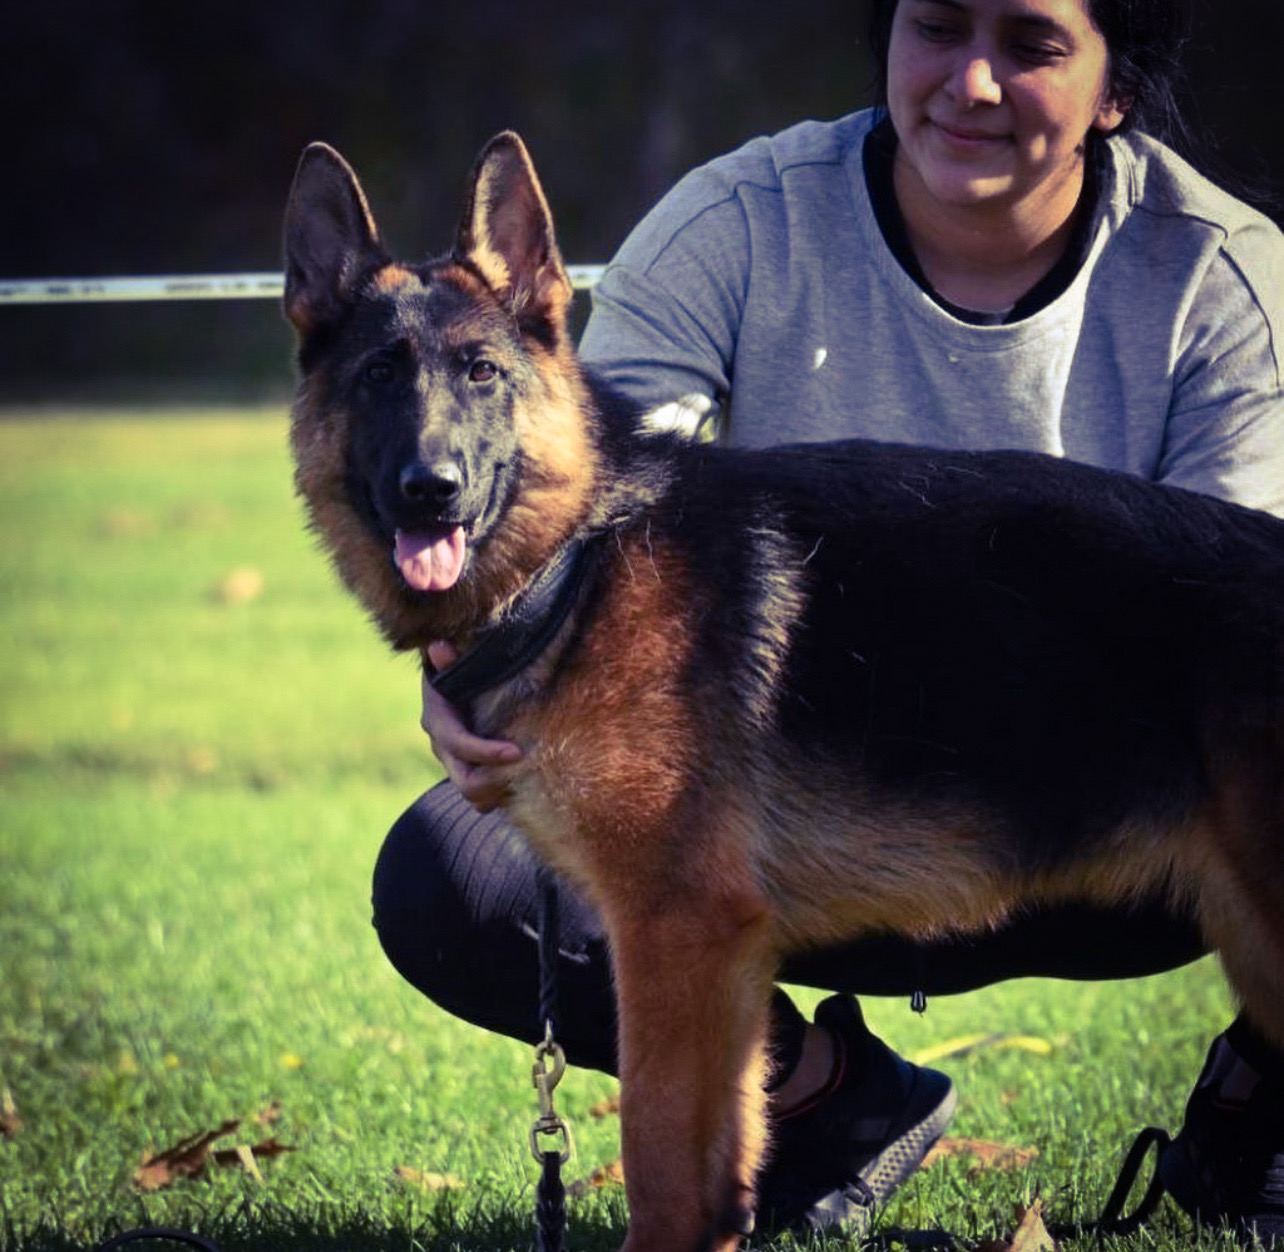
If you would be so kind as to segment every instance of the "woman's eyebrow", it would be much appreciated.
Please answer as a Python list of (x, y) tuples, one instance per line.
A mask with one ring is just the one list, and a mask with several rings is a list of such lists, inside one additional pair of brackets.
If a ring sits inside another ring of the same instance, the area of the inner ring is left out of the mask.
[(1063, 40), (1068, 41), (1072, 39), (1070, 31), (1054, 19), (1044, 15), (1032, 14), (1014, 14), (1010, 19), (1014, 25), (1039, 32)]
[[(1015, 12), (1010, 14), (1004, 15), (1004, 19), (1012, 24), (1064, 40), (1071, 40), (1070, 31), (1055, 19), (1043, 14)], [(909, 0), (921, 7), (932, 7), (944, 9), (959, 13), (969, 13), (969, 6), (961, 0)]]

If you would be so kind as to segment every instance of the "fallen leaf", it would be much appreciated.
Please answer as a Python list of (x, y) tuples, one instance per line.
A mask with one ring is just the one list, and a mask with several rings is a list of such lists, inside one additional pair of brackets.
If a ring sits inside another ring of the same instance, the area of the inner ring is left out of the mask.
[(567, 1194), (573, 1198), (582, 1198), (595, 1190), (605, 1187), (624, 1185), (624, 1174), (622, 1160), (618, 1159), (592, 1171), (588, 1177), (572, 1183), (567, 1189)]
[(1060, 1244), (1050, 1235), (1043, 1220), (1043, 1200), (1037, 1197), (1027, 1210), (1019, 1215), (1018, 1226), (1009, 1240), (987, 1240), (978, 1245), (976, 1252), (1061, 1252)]
[(974, 1176), (987, 1169), (1008, 1170), (1023, 1168), (1029, 1165), (1038, 1154), (1036, 1149), (965, 1137), (948, 1137), (938, 1140), (923, 1160), (922, 1167), (927, 1167), (942, 1159), (961, 1156), (974, 1158), (976, 1163), (969, 1171), (969, 1176)]
[(910, 1058), (914, 1064), (921, 1066), (930, 1065), (946, 1057), (963, 1055), (976, 1048), (1001, 1037), (997, 1034), (987, 1034), (983, 1033), (957, 1037), (919, 1050)]
[(1036, 1198), (1020, 1220), (1011, 1242), (1011, 1252), (1060, 1252), (1060, 1246), (1047, 1230), (1043, 1218), (1043, 1201)]
[(6, 1086), (0, 1090), (0, 1137), (11, 1139), (16, 1137), (23, 1128), (23, 1123), (10, 1089)]
[(979, 1033), (959, 1037), (919, 1050), (911, 1058), (916, 1065), (929, 1065), (948, 1057), (957, 1057), (979, 1049), (1000, 1049), (1005, 1048), (1023, 1050), (1039, 1056), (1048, 1056), (1054, 1052), (1054, 1043), (1039, 1036), (996, 1033)]
[[(256, 1162), (253, 1150), (249, 1145), (239, 1145), (231, 1151), (231, 1155), (256, 1182), (261, 1184), (264, 1180)], [(215, 1153), (215, 1162), (221, 1164), (231, 1164), (230, 1160), (219, 1160), (227, 1153)]]
[(133, 1177), (133, 1186), (142, 1191), (162, 1190), (183, 1178), (197, 1179), (204, 1176), (211, 1165), (225, 1168), (239, 1166), (261, 1181), (257, 1160), (270, 1159), (295, 1149), (273, 1137), (254, 1145), (237, 1145), (231, 1148), (210, 1151), (213, 1143), (239, 1129), (241, 1119), (229, 1119), (216, 1128), (186, 1137), (159, 1153), (145, 1153), (142, 1162)]
[(213, 1130), (198, 1133), (181, 1139), (171, 1147), (155, 1154), (145, 1153), (141, 1164), (133, 1177), (135, 1188), (145, 1191), (155, 1191), (169, 1186), (181, 1178), (195, 1178), (201, 1176), (207, 1168), (209, 1150), (212, 1143), (239, 1127), (239, 1119), (231, 1119)]
[(396, 1169), (395, 1174), (400, 1181), (428, 1192), (437, 1192), (461, 1189), (465, 1186), (464, 1182), (456, 1176), (402, 1166)]
[(1038, 1036), (1022, 1035), (1011, 1035), (1003, 1038), (996, 1043), (995, 1047), (1019, 1049), (1041, 1056), (1051, 1055), (1056, 1048), (1053, 1042)]
[(193, 773), (207, 777), (218, 769), (218, 759), (215, 753), (209, 748), (205, 746), (198, 746), (190, 751), (187, 756), (187, 766)]
[(215, 600), (222, 604), (231, 605), (247, 603), (254, 600), (262, 593), (264, 586), (264, 577), (261, 571), (253, 567), (241, 567), (231, 571), (219, 580), (212, 589), (212, 594)]
[[(221, 1149), (214, 1152), (212, 1158), (215, 1164), (226, 1167), (240, 1163), (249, 1167), (247, 1163), (248, 1158), (259, 1159), (273, 1159), (283, 1154), (297, 1150), (293, 1146), (281, 1143), (275, 1136), (252, 1145), (242, 1145), (229, 1149)], [(250, 1171), (258, 1173), (256, 1169)]]
[(275, 1101), (258, 1112), (251, 1118), (257, 1125), (269, 1125), (278, 1121), (282, 1113), (282, 1106), (280, 1101)]

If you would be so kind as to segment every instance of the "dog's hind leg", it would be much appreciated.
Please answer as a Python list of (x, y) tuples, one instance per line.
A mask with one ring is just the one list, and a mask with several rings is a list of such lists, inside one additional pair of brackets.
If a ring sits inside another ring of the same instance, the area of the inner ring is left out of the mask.
[(754, 1176), (763, 1152), (768, 1003), (775, 968), (767, 940), (766, 913), (752, 897), (729, 897), (687, 889), (659, 907), (615, 917), (611, 928), (620, 1015), (621, 1112), (625, 1181), (631, 1214), (625, 1252), (729, 1252), (752, 1226)]
[(1255, 771), (1242, 768), (1233, 784), (1220, 788), (1216, 804), (1215, 829), (1205, 844), (1198, 879), (1200, 918), (1208, 942), (1217, 950), (1228, 980), (1254, 1025), (1284, 1051), (1284, 779), (1276, 779), (1272, 757), (1266, 767)]
[(1279, 934), (1284, 920), (1284, 895), (1264, 892), (1261, 884), (1234, 873), (1204, 894), (1203, 918), (1205, 935), (1218, 952), (1226, 976), (1245, 1011), (1259, 1031), (1284, 1052), (1284, 935)]

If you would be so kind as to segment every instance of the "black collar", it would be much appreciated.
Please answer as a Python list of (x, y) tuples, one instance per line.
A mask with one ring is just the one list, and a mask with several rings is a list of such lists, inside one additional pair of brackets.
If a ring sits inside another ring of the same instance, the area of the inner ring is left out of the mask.
[(592, 566), (600, 544), (586, 539), (574, 539), (559, 549), (515, 600), (501, 620), (480, 633), (471, 648), (446, 669), (431, 677), (432, 686), (447, 700), (463, 711), (479, 696), (509, 680), (536, 659), (563, 625)]

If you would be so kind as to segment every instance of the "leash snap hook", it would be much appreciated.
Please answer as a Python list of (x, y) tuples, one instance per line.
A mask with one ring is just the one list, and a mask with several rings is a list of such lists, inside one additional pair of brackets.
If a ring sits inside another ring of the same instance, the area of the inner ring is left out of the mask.
[[(534, 1063), (532, 1069), (532, 1082), (537, 1092), (540, 1114), (531, 1127), (530, 1136), (531, 1151), (537, 1161), (542, 1162), (550, 1152), (556, 1152), (562, 1164), (570, 1159), (574, 1147), (569, 1125), (556, 1111), (552, 1094), (564, 1074), (567, 1066), (563, 1048), (553, 1039), (551, 1022), (547, 1022), (544, 1040), (536, 1046)], [(550, 1148), (541, 1147), (541, 1137), (558, 1136), (561, 1144)]]

